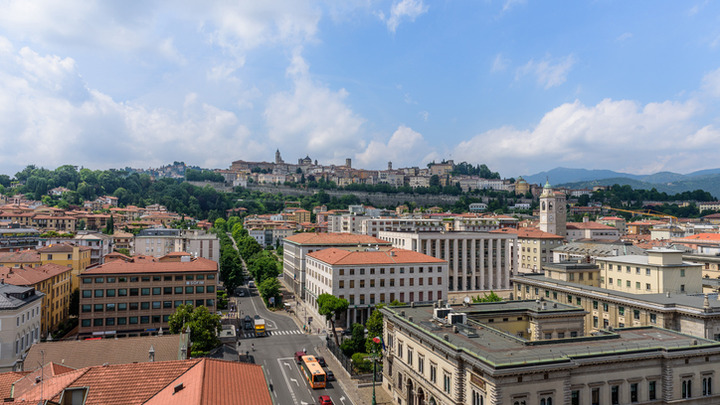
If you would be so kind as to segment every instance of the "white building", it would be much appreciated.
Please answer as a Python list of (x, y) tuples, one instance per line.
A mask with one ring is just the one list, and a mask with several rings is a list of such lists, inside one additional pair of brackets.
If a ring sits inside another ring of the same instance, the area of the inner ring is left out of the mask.
[(393, 247), (412, 250), (440, 259), (448, 261), (448, 294), (461, 293), (510, 290), (510, 277), (517, 269), (517, 256), (514, 251), (516, 244), (517, 236), (513, 234), (500, 234), (484, 232), (395, 232), (385, 231), (379, 233), (379, 237), (392, 243)]
[(445, 230), (442, 219), (405, 218), (363, 218), (361, 221), (360, 233), (376, 237), (382, 231), (392, 231), (407, 232), (418, 231), (422, 232), (431, 231), (440, 231)]
[(447, 261), (439, 259), (420, 253), (403, 249), (394, 249), (386, 251), (349, 251), (336, 248), (330, 248), (307, 254), (306, 260), (307, 286), (306, 300), (314, 313), (318, 317), (317, 297), (323, 294), (330, 294), (349, 301), (349, 310), (345, 321), (347, 328), (353, 323), (364, 324), (376, 304), (387, 304), (396, 300), (403, 302), (429, 302), (445, 298), (447, 294)]
[(566, 237), (568, 241), (573, 241), (581, 239), (594, 240), (601, 240), (614, 241), (620, 239), (620, 232), (617, 228), (592, 221), (588, 221), (586, 216), (583, 222), (568, 222), (566, 225)]
[(31, 287), (25, 287), (5, 284), (0, 281), (0, 372), (15, 371), (16, 365), (33, 343), (38, 342), (40, 338), (41, 316), (41, 305), (44, 294)]
[(161, 257), (174, 252), (186, 252), (196, 257), (200, 257), (219, 262), (220, 260), (220, 242), (216, 235), (200, 230), (194, 229), (186, 230), (155, 228), (141, 230), (134, 238), (134, 250), (132, 254), (146, 255), (157, 257)]

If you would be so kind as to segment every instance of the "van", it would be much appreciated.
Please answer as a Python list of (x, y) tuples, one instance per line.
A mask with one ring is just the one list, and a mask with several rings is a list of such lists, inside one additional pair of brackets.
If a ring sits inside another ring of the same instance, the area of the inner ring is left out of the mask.
[(295, 352), (295, 359), (296, 363), (300, 364), (302, 361), (302, 357), (306, 355), (306, 353), (302, 351), (299, 351)]
[(251, 280), (248, 282), (248, 286), (249, 288), (253, 288), (254, 286), (254, 281)]

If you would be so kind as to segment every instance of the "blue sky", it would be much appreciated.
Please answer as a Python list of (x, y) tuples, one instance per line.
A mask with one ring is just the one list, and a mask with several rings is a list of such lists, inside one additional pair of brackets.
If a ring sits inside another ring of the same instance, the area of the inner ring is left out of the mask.
[(720, 4), (707, 1), (462, 1), (393, 0), (305, 1), (126, 1), (0, 1), (0, 173), (13, 174), (29, 163), (50, 168), (72, 163), (92, 168), (155, 167), (175, 160), (211, 168), (227, 168), (233, 160), (272, 160), (277, 147), (288, 162), (307, 155), (324, 163), (341, 163), (350, 156), (355, 167), (375, 168), (417, 166), (444, 159), (482, 163), (508, 177), (563, 167), (615, 170), (641, 174), (666, 170), (684, 173), (720, 166), (715, 157), (720, 141)]

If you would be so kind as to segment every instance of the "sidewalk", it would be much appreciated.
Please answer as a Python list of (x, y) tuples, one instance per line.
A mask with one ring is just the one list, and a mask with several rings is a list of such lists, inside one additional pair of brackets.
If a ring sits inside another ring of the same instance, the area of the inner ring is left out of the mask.
[[(318, 346), (314, 346), (317, 353), (325, 358), (329, 368), (334, 372), (337, 382), (343, 389), (354, 405), (367, 405), (372, 403), (372, 385), (359, 387), (357, 380), (352, 379), (350, 375), (336, 359), (334, 355), (328, 350), (324, 341)], [(311, 326), (312, 330), (305, 333), (324, 337), (327, 332), (332, 340), (332, 331), (325, 327), (325, 318), (318, 320), (314, 318)], [(386, 391), (381, 386), (382, 383), (378, 382), (375, 387), (376, 401), (377, 405), (389, 405), (393, 404), (392, 399)], [(304, 304), (300, 303), (300, 308), (296, 307), (296, 302), (289, 300), (292, 305), (294, 313), (288, 313), (302, 331), (303, 329), (304, 316), (302, 309)], [(281, 282), (281, 291), (284, 297), (291, 295), (286, 285)], [(318, 329), (324, 333), (318, 334)]]

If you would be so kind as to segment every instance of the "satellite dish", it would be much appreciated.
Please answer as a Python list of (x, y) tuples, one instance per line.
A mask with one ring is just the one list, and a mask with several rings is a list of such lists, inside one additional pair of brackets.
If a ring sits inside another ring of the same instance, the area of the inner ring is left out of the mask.
[(465, 296), (463, 300), (464, 303), (469, 304), (471, 302), (471, 298), (469, 296)]

